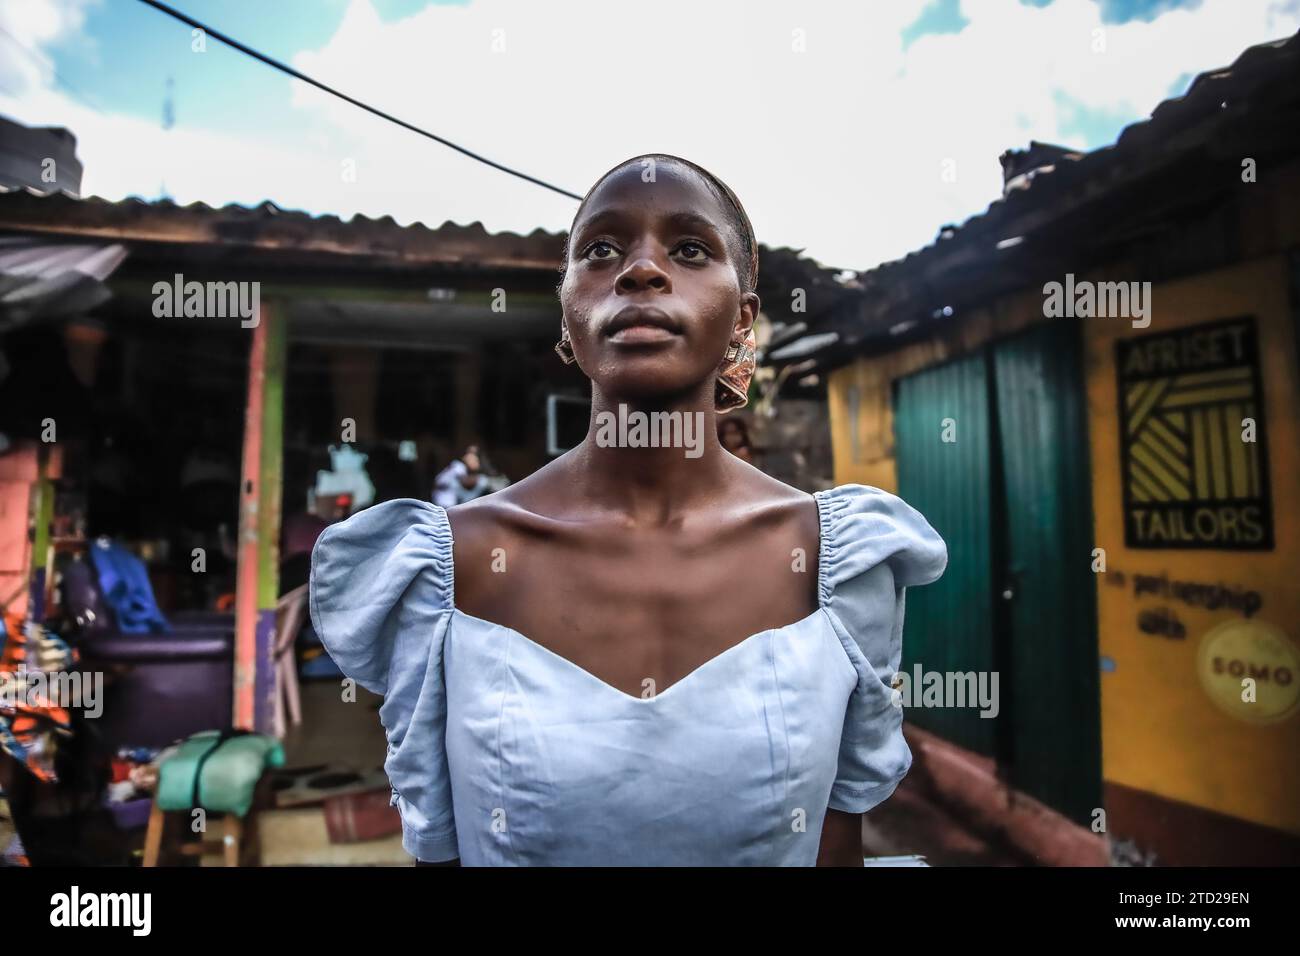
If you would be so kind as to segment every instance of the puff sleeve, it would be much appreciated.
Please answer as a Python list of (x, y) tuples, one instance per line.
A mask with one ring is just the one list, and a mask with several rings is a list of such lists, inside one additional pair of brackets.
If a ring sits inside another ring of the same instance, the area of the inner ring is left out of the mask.
[(830, 611), (845, 650), (858, 673), (858, 682), (849, 699), (839, 752), (838, 772), (829, 799), (830, 808), (855, 813), (865, 812), (888, 798), (911, 767), (912, 755), (902, 733), (903, 710), (894, 704), (891, 682), (901, 663), (905, 589), (930, 583), (941, 576), (947, 564), (947, 546), (922, 515), (897, 496), (869, 486), (849, 484), (826, 491), (821, 514), (823, 547), (820, 580), (822, 606)]
[(437, 862), (457, 858), (458, 852), (445, 742), (447, 702), (443, 665), (443, 647), (454, 603), (451, 531), (442, 508), (416, 499), (399, 499), (378, 504), (324, 530), (313, 549), (309, 597), (312, 623), (325, 648), (344, 674), (385, 699), (379, 711), (389, 745), (384, 766), (402, 819), (404, 849), (418, 859)]

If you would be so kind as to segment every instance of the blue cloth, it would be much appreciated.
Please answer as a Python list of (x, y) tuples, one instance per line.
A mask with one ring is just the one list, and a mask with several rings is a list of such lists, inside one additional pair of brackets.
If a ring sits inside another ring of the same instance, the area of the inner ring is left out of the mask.
[(947, 563), (946, 545), (921, 515), (894, 495), (864, 485), (845, 485), (815, 494), (820, 517), (819, 608), (797, 623), (751, 635), (652, 698), (631, 697), (510, 628), (468, 615), (455, 607), (452, 532), (442, 507), (411, 499), (386, 501), (327, 529), (314, 548), (309, 608), (317, 633), (344, 673), (385, 699), (379, 713), (389, 742), (385, 767), (402, 820), (404, 849), (423, 861), (461, 860), (463, 865), (815, 865), (826, 809), (864, 812), (890, 796), (913, 760), (889, 683), (900, 665), (904, 588), (937, 580)]
[(96, 542), (88, 549), (98, 577), (103, 599), (115, 614), (119, 631), (126, 633), (170, 632), (170, 626), (156, 604), (146, 567), (140, 559), (116, 542), (110, 542), (106, 548)]

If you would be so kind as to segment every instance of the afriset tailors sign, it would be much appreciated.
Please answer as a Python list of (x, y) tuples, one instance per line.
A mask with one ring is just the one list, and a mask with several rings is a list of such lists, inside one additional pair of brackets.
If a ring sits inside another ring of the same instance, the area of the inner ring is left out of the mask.
[(1125, 538), (1128, 547), (1151, 549), (1192, 549), (1271, 550), (1274, 546), (1263, 396), (1260, 378), (1256, 324), (1252, 316), (1182, 328), (1174, 331), (1116, 341)]

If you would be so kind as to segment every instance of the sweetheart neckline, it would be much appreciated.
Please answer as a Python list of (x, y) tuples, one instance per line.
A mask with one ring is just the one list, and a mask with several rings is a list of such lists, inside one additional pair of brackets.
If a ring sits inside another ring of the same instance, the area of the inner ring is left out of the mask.
[(826, 550), (828, 546), (827, 523), (828, 519), (822, 496), (828, 492), (824, 489), (810, 493), (814, 501), (818, 520), (817, 554), (818, 558), (816, 589), (817, 605), (808, 615), (790, 624), (753, 633), (709, 659), (663, 690), (649, 698), (636, 697), (616, 687), (569, 659), (534, 640), (515, 628), (469, 614), (457, 607), (455, 598), (454, 534), (444, 508), (436, 508), (448, 537), (448, 550), (453, 556), (449, 562), (448, 602), (453, 613), (469, 620), (505, 631), (564, 664), (626, 700), (644, 704), (663, 698), (675, 688), (688, 681), (701, 670), (719, 659), (769, 633), (792, 629), (804, 625), (825, 610), (829, 613), (825, 603)]
[(696, 667), (661, 691), (647, 698), (632, 695), (611, 684), (580, 665), (534, 640), (515, 628), (472, 615), (453, 605), (452, 613), (473, 622), (506, 632), (512, 636), (519, 638), (527, 645), (541, 652), (545, 656), (558, 662), (625, 700), (639, 704), (648, 704), (662, 699), (678, 687), (688, 682), (706, 668), (766, 635), (797, 629), (805, 625), (828, 610), (819, 603), (817, 607), (803, 618), (789, 624), (762, 630), (749, 635), (737, 643), (733, 644)]

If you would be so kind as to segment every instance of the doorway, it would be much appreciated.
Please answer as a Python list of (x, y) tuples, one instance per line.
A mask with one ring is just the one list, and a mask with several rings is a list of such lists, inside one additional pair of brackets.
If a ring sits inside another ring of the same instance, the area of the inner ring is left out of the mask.
[(894, 394), (899, 494), (923, 513), (949, 545), (949, 565), (943, 579), (908, 594), (903, 669), (910, 674), (918, 663), (925, 672), (999, 672), (997, 716), (981, 716), (981, 707), (913, 708), (907, 719), (951, 742), (994, 759), (1010, 785), (1084, 825), (1101, 804), (1100, 707), (1090, 474), (1080, 326), (1075, 322), (1049, 322), (989, 344), (975, 354), (898, 379)]

